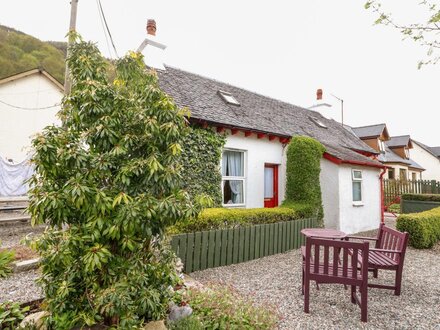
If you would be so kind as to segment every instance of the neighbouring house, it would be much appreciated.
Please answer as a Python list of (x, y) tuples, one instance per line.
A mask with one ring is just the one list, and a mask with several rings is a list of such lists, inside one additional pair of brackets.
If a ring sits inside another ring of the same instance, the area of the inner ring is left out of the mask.
[(28, 162), (32, 136), (48, 125), (60, 123), (55, 114), (60, 110), (60, 103), (63, 96), (63, 86), (52, 76), (47, 72), (41, 69), (34, 69), (7, 77), (0, 80), (0, 196), (13, 196), (25, 194), (27, 189), (23, 182), (31, 173)]
[(321, 184), (324, 212), (324, 222), (326, 227), (337, 228), (349, 233), (376, 228), (380, 222), (381, 212), (381, 176), (385, 166), (372, 158), (379, 153), (366, 144), (335, 121), (327, 119), (317, 112), (306, 109), (202, 76), (165, 65), (165, 70), (158, 71), (160, 87), (172, 97), (179, 106), (189, 108), (191, 112), (190, 122), (211, 128), (227, 135), (221, 165), (222, 179), (223, 207), (254, 208), (279, 206), (284, 197), (286, 170), (286, 146), (292, 136), (303, 135), (312, 137), (320, 141), (325, 147), (326, 151), (321, 162)]
[(64, 91), (62, 84), (47, 72), (41, 68), (31, 70), (0, 79), (0, 157), (15, 162), (21, 162), (27, 157), (31, 143), (32, 136), (48, 125), (60, 123), (55, 114), (60, 110), (60, 104)]
[(425, 170), (423, 173), (423, 180), (433, 180), (440, 181), (440, 148), (430, 147), (416, 140), (412, 140), (413, 148), (411, 151), (411, 159), (412, 159), (425, 168)]
[(422, 179), (422, 173), (426, 169), (417, 162), (414, 158), (410, 157), (410, 149), (413, 149), (413, 142), (409, 135), (390, 137), (385, 123), (378, 124), (359, 127), (346, 127), (350, 130), (363, 141), (379, 153), (377, 160), (378, 160), (388, 167), (386, 178), (389, 179), (396, 179), (405, 181), (410, 180), (418, 180)]

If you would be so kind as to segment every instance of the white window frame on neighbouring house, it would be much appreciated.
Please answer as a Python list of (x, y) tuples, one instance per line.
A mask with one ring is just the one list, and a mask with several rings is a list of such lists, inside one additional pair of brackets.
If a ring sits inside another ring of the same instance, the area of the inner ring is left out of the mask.
[[(246, 207), (246, 150), (228, 149), (224, 149), (222, 155), (221, 169), (222, 177), (222, 183), (221, 187), (222, 195), (222, 205), (225, 207)], [(225, 156), (226, 151), (227, 152), (241, 153), (242, 171), (242, 175), (225, 175), (225, 166), (227, 166)], [(236, 202), (229, 203), (225, 203), (225, 184), (228, 184), (229, 181), (242, 181), (242, 187), (241, 191), (242, 195), (241, 202), (235, 203)]]
[[(353, 205), (363, 205), (363, 193), (362, 189), (363, 175), (362, 170), (354, 169), (352, 169), (352, 197)], [(355, 187), (359, 187), (360, 200), (355, 195)]]

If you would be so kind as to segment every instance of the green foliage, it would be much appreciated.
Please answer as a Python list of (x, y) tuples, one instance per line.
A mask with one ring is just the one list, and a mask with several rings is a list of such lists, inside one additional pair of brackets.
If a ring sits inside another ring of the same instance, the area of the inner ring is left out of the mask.
[(0, 26), (0, 78), (39, 67), (43, 68), (61, 82), (64, 80), (64, 73), (65, 67), (64, 58), (65, 56), (61, 50), (48, 43), (39, 40), (33, 37), (7, 27)]
[(321, 143), (312, 138), (304, 136), (297, 136), (292, 138), (287, 150), (286, 179), (286, 196), (283, 205), (287, 205), (291, 202), (296, 202), (311, 205), (317, 209), (317, 215), (318, 219), (322, 220), (323, 214), (321, 191), (319, 175), (320, 175), (320, 162), (325, 149)]
[(398, 203), (394, 204), (393, 204), (388, 207), (388, 211), (395, 213), (399, 213), (401, 212), (400, 209), (400, 204), (396, 204)]
[(440, 194), (403, 194), (401, 197), (402, 200), (425, 201), (427, 201), (440, 202)]
[(197, 218), (191, 218), (185, 221), (179, 222), (174, 226), (169, 229), (169, 233), (175, 234), (180, 233), (230, 228), (249, 226), (256, 224), (263, 224), (287, 221), (316, 216), (316, 208), (306, 204), (295, 203), (291, 202), (288, 207), (247, 209), (237, 208), (214, 208), (204, 209)]
[[(375, 25), (384, 25), (392, 27), (400, 31), (404, 38), (412, 40), (421, 46), (426, 49), (427, 59), (419, 62), (418, 66), (419, 70), (423, 65), (430, 64), (437, 64), (440, 60), (440, 55), (439, 51), (440, 47), (440, 41), (439, 37), (440, 27), (440, 5), (427, 0), (423, 0), (419, 2), (415, 2), (411, 5), (419, 6), (421, 8), (407, 8), (410, 10), (425, 11), (426, 15), (409, 15), (410, 20), (405, 21), (406, 16), (397, 20), (389, 13), (382, 8), (382, 1), (372, 0), (368, 0), (365, 4), (365, 9), (370, 10), (378, 16), (374, 23)], [(411, 17), (417, 17), (416, 20), (412, 20)]]
[(2, 302), (0, 305), (0, 329), (5, 330), (14, 330), (18, 328), (18, 326), (25, 316), (25, 313), (29, 311), (29, 307), (21, 308), (19, 303), (15, 302)]
[(107, 80), (106, 62), (93, 43), (76, 41), (70, 49), (68, 63), (72, 80), (71, 94), (64, 99), (60, 116), (64, 122), (61, 127), (49, 126), (33, 140), (35, 173), (30, 182), (30, 200), (29, 209), (34, 224), (45, 222), (51, 227), (34, 243), (42, 258), (42, 276), (40, 280), (46, 297), (45, 302), (50, 313), (47, 324), (56, 329), (67, 329), (100, 323), (116, 326), (121, 329), (132, 329), (141, 325), (144, 321), (163, 318), (173, 293), (169, 288), (174, 286), (179, 280), (175, 270), (175, 257), (163, 240), (164, 229), (178, 220), (196, 216), (200, 208), (191, 202), (189, 195), (182, 188), (180, 153), (183, 137), (188, 131), (184, 110), (178, 108), (171, 99), (159, 89), (155, 72), (146, 69), (141, 53), (131, 53), (117, 61), (114, 82)]
[(400, 215), (397, 220), (396, 228), (401, 231), (405, 231), (409, 233), (409, 244), (414, 247), (420, 249), (427, 248), (431, 248), (434, 244), (440, 240), (440, 207), (423, 212)]
[(210, 129), (194, 128), (185, 137), (182, 143), (182, 167), (182, 176), (184, 179), (184, 186), (191, 196), (195, 197), (203, 194), (210, 197), (213, 202), (213, 206), (221, 206), (222, 202), (221, 183), (220, 163), (223, 147), (226, 141), (225, 136), (218, 134)]
[(182, 319), (176, 322), (174, 322), (168, 325), (168, 329), (173, 330), (201, 330), (206, 329), (201, 322), (198, 317), (193, 314), (190, 316)]
[(190, 291), (188, 297), (190, 306), (193, 308), (194, 315), (198, 317), (205, 329), (275, 329), (278, 319), (276, 314), (272, 308), (256, 306), (252, 300), (243, 298), (236, 292), (232, 289), (224, 286), (217, 285), (211, 286), (208, 290), (200, 291)]
[[(11, 264), (14, 260), (15, 255), (14, 251), (5, 249), (6, 250), (0, 250), (0, 278), (5, 278), (9, 276), (12, 272), (12, 269)], [(1, 240), (0, 242), (0, 247), (1, 245)]]

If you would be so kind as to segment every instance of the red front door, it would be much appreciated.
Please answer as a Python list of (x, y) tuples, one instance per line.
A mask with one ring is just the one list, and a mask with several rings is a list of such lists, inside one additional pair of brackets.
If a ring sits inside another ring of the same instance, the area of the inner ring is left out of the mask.
[(264, 173), (264, 207), (269, 208), (278, 207), (278, 165), (272, 164), (265, 164)]

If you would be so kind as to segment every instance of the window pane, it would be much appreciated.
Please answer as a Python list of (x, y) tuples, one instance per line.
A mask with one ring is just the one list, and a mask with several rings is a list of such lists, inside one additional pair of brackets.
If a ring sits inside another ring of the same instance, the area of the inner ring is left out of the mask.
[(224, 180), (223, 183), (223, 203), (226, 204), (244, 204), (243, 183), (243, 181), (239, 180)]
[(356, 179), (362, 179), (362, 171), (354, 170), (353, 171), (353, 178)]
[(264, 198), (273, 198), (274, 187), (273, 182), (274, 184), (274, 179), (273, 177), (274, 173), (274, 169), (270, 167), (265, 167), (264, 172), (264, 178), (265, 182), (264, 191)]
[(241, 177), (244, 176), (244, 154), (243, 152), (231, 151), (224, 151), (222, 157), (222, 176), (237, 176)]
[(361, 182), (354, 181), (353, 183), (352, 181), (353, 189), (353, 201), (362, 201), (362, 195), (361, 186)]

